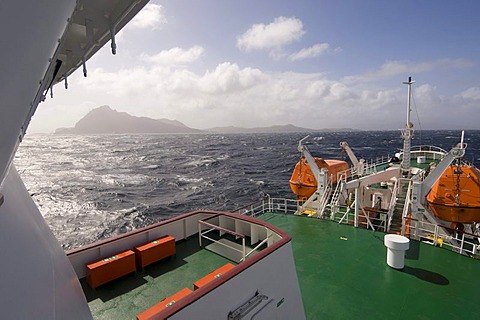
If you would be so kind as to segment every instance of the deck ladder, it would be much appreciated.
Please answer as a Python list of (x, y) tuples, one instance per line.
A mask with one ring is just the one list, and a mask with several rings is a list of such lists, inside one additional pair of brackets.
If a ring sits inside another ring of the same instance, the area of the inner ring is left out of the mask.
[(335, 189), (328, 205), (330, 209), (330, 218), (333, 219), (338, 210), (339, 200), (340, 200), (340, 196), (343, 190), (344, 184), (342, 179), (339, 179), (338, 181)]
[(410, 197), (409, 193), (411, 193), (412, 189), (412, 181), (408, 179), (398, 179), (397, 191), (395, 197), (391, 196), (395, 201), (394, 206), (390, 208), (389, 213), (389, 218), (387, 231), (390, 233), (394, 233), (401, 234), (403, 227), (403, 219), (404, 215), (408, 209), (409, 201)]
[(315, 216), (320, 217), (324, 210), (330, 196), (332, 192), (332, 187), (328, 184), (321, 195), (318, 190), (297, 210), (296, 214), (299, 215), (305, 214), (309, 216)]
[(343, 215), (341, 219), (340, 219), (338, 223), (341, 224), (345, 219), (345, 223), (347, 223), (348, 225), (349, 221), (348, 216), (351, 210), (354, 208), (356, 199), (355, 198), (355, 193), (351, 193), (349, 196), (350, 200), (350, 204), (347, 206), (347, 210), (346, 211)]

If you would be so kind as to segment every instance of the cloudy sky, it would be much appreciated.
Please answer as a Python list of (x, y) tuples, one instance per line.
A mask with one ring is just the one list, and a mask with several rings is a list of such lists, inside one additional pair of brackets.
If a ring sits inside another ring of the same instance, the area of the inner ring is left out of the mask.
[(29, 128), (30, 133), (51, 132), (60, 127), (71, 127), (91, 109), (103, 105), (138, 116), (179, 120), (190, 127), (202, 129), (220, 126), (235, 126), (250, 127), (289, 124), (310, 128), (398, 129), (404, 127), (407, 87), (401, 83), (411, 76), (415, 79), (412, 119), (417, 129), (480, 129), (480, 1), (467, 1), (301, 0), (226, 1), (222, 0), (153, 0), (117, 37), (117, 55), (111, 56), (109, 44), (87, 63), (88, 77), (84, 78), (80, 69), (70, 78), (68, 91), (59, 84), (54, 89), (55, 96), (40, 105)]

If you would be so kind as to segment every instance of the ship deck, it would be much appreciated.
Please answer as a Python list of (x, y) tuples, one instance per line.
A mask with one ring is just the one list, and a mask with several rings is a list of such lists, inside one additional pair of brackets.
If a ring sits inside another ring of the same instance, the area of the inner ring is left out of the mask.
[[(463, 319), (474, 318), (480, 311), (476, 297), (480, 262), (445, 249), (418, 242), (412, 241), (406, 255), (404, 270), (391, 269), (386, 263), (386, 249), (383, 243), (384, 234), (316, 218), (280, 213), (264, 213), (259, 218), (291, 234), (296, 269), (307, 319), (349, 319), (361, 316), (370, 319)], [(146, 267), (140, 271), (94, 289), (90, 288), (83, 278), (81, 282), (91, 310), (95, 319), (135, 319), (136, 315), (166, 297), (186, 287), (193, 289), (192, 283), (231, 260), (198, 246), (198, 237), (194, 236), (177, 243), (177, 256)]]
[(476, 318), (480, 311), (480, 306), (477, 299), (478, 289), (478, 275), (480, 275), (480, 261), (457, 254), (451, 251), (415, 241), (411, 241), (410, 248), (407, 252), (404, 270), (397, 270), (389, 267), (386, 263), (386, 249), (383, 243), (384, 234), (320, 219), (286, 214), (265, 213), (259, 217), (265, 221), (280, 228), (291, 235), (296, 267), (307, 319), (350, 319), (358, 317), (372, 319), (462, 319)]
[(225, 264), (234, 262), (199, 246), (198, 236), (193, 236), (187, 239), (177, 242), (176, 255), (172, 257), (145, 267), (144, 269), (93, 289), (86, 283), (85, 278), (81, 279), (81, 284), (94, 319), (135, 319), (138, 314), (156, 304), (161, 300), (185, 288), (193, 289), (193, 283), (209, 273)]

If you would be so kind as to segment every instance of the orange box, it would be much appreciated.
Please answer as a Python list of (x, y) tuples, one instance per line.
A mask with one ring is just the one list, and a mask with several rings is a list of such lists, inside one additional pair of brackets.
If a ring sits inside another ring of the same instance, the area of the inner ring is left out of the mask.
[(173, 255), (176, 253), (175, 238), (171, 236), (165, 236), (154, 241), (135, 247), (136, 259), (137, 265), (142, 268), (157, 261), (161, 260), (165, 258)]
[(125, 275), (136, 271), (135, 260), (135, 255), (133, 251), (129, 250), (115, 255), (90, 264), (86, 265), (87, 271), (87, 275), (86, 280), (90, 287), (94, 288), (118, 278)]
[(170, 306), (174, 304), (186, 296), (188, 296), (191, 292), (192, 294), (192, 290), (188, 288), (184, 288), (171, 296), (164, 299), (160, 301), (160, 302), (148, 309), (138, 315), (137, 316), (137, 320), (145, 320), (149, 319)]
[(194, 290), (195, 290), (205, 285), (211, 281), (221, 276), (226, 272), (231, 269), (235, 267), (232, 263), (228, 263), (215, 270), (204, 277), (194, 282)]

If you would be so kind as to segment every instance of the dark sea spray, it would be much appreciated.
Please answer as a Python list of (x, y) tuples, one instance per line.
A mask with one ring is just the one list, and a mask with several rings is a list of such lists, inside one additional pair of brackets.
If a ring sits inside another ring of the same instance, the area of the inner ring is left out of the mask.
[[(275, 197), (293, 197), (288, 183), (293, 167), (300, 157), (297, 149), (298, 141), (307, 134), (301, 133), (289, 134), (254, 134), (232, 135), (203, 134), (191, 135), (108, 135), (86, 136), (32, 135), (25, 139), (16, 155), (15, 163), (32, 197), (55, 234), (65, 249), (73, 248), (157, 222), (176, 215), (199, 209), (232, 210), (262, 197), (267, 193)], [(307, 141), (309, 150), (317, 157), (347, 159), (338, 146), (340, 142), (347, 141), (359, 158), (372, 159), (394, 155), (403, 146), (399, 131), (373, 132), (313, 132)], [(460, 141), (460, 131), (425, 131), (416, 133), (412, 145), (432, 144), (448, 150)], [(466, 131), (465, 142), (469, 144), (465, 159), (478, 165), (480, 161), (480, 131)]]

